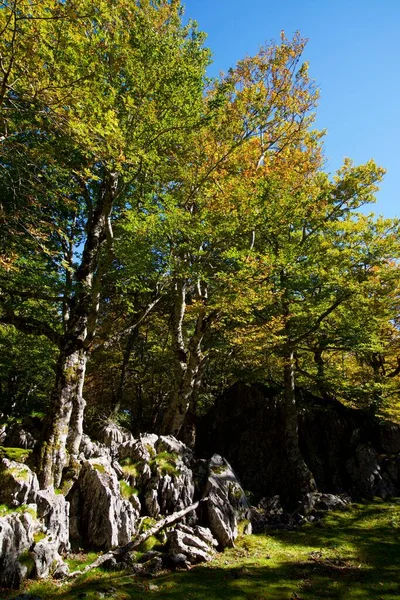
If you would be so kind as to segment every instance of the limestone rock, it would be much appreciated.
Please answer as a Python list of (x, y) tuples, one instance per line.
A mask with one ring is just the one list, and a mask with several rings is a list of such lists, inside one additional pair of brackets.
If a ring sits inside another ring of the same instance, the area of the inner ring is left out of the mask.
[(116, 546), (126, 544), (135, 532), (136, 522), (139, 516), (129, 501), (122, 498), (117, 477), (109, 462), (105, 459), (97, 458), (84, 462), (78, 479), (68, 495), (67, 499), (71, 501), (70, 514), (70, 534), (72, 539), (80, 539), (86, 545), (90, 547), (107, 550)]
[(1, 424), (0, 427), (0, 445), (4, 445), (5, 439), (6, 441), (7, 431), (7, 425), (5, 424)]
[(341, 495), (336, 495), (324, 493), (313, 492), (306, 495), (299, 503), (298, 512), (305, 516), (315, 511), (344, 510), (349, 507), (352, 499), (348, 496), (343, 494)]
[(98, 431), (98, 441), (106, 445), (107, 447), (112, 448), (116, 445), (120, 445), (124, 443), (133, 439), (132, 433), (128, 430), (120, 426), (113, 422), (109, 421), (104, 424), (102, 424)]
[(166, 436), (160, 436), (155, 444), (155, 448), (157, 453), (166, 452), (170, 454), (174, 454), (178, 456), (180, 460), (184, 462), (188, 466), (192, 465), (193, 459), (193, 451), (187, 446), (182, 442), (178, 440), (174, 437), (170, 435)]
[(38, 490), (39, 486), (36, 474), (31, 471), (29, 467), (24, 464), (3, 458), (0, 462), (1, 483), (0, 492), (0, 503), (4, 503), (11, 507), (16, 507), (23, 504), (28, 504), (31, 500), (33, 494)]
[(30, 574), (33, 568), (33, 564), (30, 558), (29, 549), (34, 543), (34, 534), (38, 527), (38, 523), (29, 511), (21, 513), (14, 513), (0, 518), (0, 586), (6, 587), (17, 588), (21, 585), (22, 581)]
[(69, 552), (70, 548), (69, 535), (69, 504), (63, 495), (55, 493), (49, 490), (38, 490), (35, 495), (35, 500), (37, 507), (37, 513), (38, 517), (42, 522), (42, 529), (51, 540), (55, 543), (57, 552)]
[(381, 471), (376, 450), (369, 444), (360, 444), (356, 447), (354, 452), (350, 458), (346, 461), (345, 467), (351, 484), (350, 493), (354, 493), (356, 497), (373, 498), (379, 488), (382, 481)]
[(64, 563), (58, 551), (58, 542), (49, 537), (46, 537), (35, 544), (32, 550), (31, 555), (35, 565), (34, 574), (37, 578), (45, 578), (51, 575), (64, 564)]
[(172, 531), (168, 533), (169, 550), (171, 555), (179, 555), (183, 554), (190, 563), (194, 564), (211, 560), (213, 553), (213, 547), (208, 544), (195, 534), (195, 533), (192, 529), (189, 533), (190, 528), (181, 528), (178, 526)]
[(238, 519), (246, 517), (249, 510), (249, 506), (243, 490), (235, 474), (227, 461), (216, 453), (211, 459), (209, 465), (209, 475), (205, 494), (209, 499), (207, 505), (209, 526), (212, 533), (222, 548), (233, 546), (238, 533), (237, 527)]
[(37, 440), (35, 436), (25, 427), (22, 424), (16, 423), (7, 428), (6, 438), (5, 436), (4, 444), (9, 447), (18, 448), (29, 449), (33, 449), (35, 445)]
[(110, 448), (105, 444), (98, 442), (93, 441), (85, 434), (83, 433), (79, 450), (80, 454), (79, 456), (81, 460), (102, 457), (112, 461)]

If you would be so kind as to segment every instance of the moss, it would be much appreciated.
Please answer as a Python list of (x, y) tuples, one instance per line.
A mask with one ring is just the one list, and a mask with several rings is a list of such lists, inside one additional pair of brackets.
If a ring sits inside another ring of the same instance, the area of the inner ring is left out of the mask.
[(157, 523), (156, 519), (155, 519), (151, 517), (144, 517), (141, 522), (139, 530), (141, 534), (142, 533), (147, 531)]
[(32, 573), (35, 567), (35, 564), (31, 554), (28, 550), (26, 550), (19, 555), (18, 560), (19, 563), (27, 568), (28, 574)]
[(226, 466), (222, 465), (217, 465), (219, 466), (214, 466), (210, 468), (211, 473), (214, 474), (219, 475), (226, 471)]
[(93, 463), (92, 466), (95, 470), (101, 473), (105, 473), (106, 471), (106, 470), (105, 466), (99, 463)]
[(39, 533), (35, 533), (33, 537), (35, 544), (39, 542), (45, 538), (47, 536), (42, 532), (37, 532)]
[(160, 543), (156, 536), (151, 536), (139, 545), (138, 550), (140, 552), (147, 552), (160, 545)]
[(139, 469), (138, 464), (129, 464), (131, 465), (126, 465), (122, 466), (122, 469), (125, 475), (131, 476), (135, 478), (139, 476), (140, 472)]
[(156, 453), (152, 445), (148, 444), (145, 444), (145, 447), (149, 453), (150, 457), (150, 458), (154, 458), (156, 455)]
[(26, 468), (10, 468), (5, 472), (11, 474), (15, 479), (24, 481), (28, 481), (30, 477), (30, 471)]
[(157, 454), (154, 459), (149, 462), (150, 466), (152, 470), (156, 470), (163, 475), (167, 474), (173, 476), (178, 474), (178, 470), (176, 466), (176, 463), (179, 457), (174, 453), (162, 452)]
[(24, 505), (19, 506), (15, 507), (10, 507), (9, 505), (5, 504), (0, 504), (0, 517), (3, 517), (12, 514), (16, 513), (19, 514), (26, 513), (30, 514), (33, 518), (37, 518), (37, 514), (36, 509), (30, 506)]
[(138, 490), (135, 488), (129, 485), (126, 481), (122, 480), (119, 483), (121, 493), (122, 497), (129, 500), (132, 495), (138, 495)]
[(0, 458), (6, 458), (16, 462), (25, 463), (32, 454), (33, 451), (30, 449), (26, 449), (6, 447), (0, 446)]

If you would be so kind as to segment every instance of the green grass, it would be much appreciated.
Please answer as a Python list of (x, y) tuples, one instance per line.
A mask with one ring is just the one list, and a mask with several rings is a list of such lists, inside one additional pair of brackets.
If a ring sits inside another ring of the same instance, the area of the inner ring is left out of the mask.
[[(316, 600), (325, 599), (348, 600), (397, 600), (400, 596), (400, 502), (379, 502), (363, 505), (356, 505), (348, 512), (328, 514), (323, 523), (293, 532), (278, 531), (263, 535), (245, 536), (239, 539), (235, 548), (226, 551), (210, 563), (197, 566), (188, 572), (164, 573), (150, 579), (135, 578), (124, 572), (110, 572), (94, 571), (72, 582), (62, 585), (49, 582), (34, 582), (27, 586), (30, 593), (39, 595), (43, 600), (77, 600), (81, 598), (92, 600), (103, 597), (112, 600), (140, 600), (153, 597), (162, 600)], [(4, 596), (5, 600), (18, 594), (14, 592)]]
[(24, 463), (30, 457), (32, 453), (32, 449), (26, 449), (6, 447), (0, 446), (0, 459), (3, 458), (17, 462), (21, 462)]

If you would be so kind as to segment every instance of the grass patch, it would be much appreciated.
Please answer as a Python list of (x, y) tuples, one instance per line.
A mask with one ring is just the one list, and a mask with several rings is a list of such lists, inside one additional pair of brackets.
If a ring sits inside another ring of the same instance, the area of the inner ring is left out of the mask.
[[(27, 583), (25, 590), (44, 599), (77, 600), (81, 598), (92, 600), (101, 597), (114, 600), (141, 600), (153, 596), (161, 600), (330, 600), (398, 600), (400, 585), (400, 502), (378, 502), (353, 506), (349, 512), (328, 513), (323, 522), (294, 532), (282, 531), (271, 532), (267, 535), (251, 535), (240, 537), (235, 548), (226, 551), (211, 562), (196, 567), (187, 572), (164, 573), (150, 579), (133, 578), (129, 573), (95, 571), (62, 585), (48, 581)], [(14, 591), (4, 596), (5, 600), (15, 597), (19, 594)]]
[(0, 459), (5, 458), (13, 461), (22, 463), (26, 462), (31, 455), (33, 451), (30, 449), (12, 448), (0, 446)]

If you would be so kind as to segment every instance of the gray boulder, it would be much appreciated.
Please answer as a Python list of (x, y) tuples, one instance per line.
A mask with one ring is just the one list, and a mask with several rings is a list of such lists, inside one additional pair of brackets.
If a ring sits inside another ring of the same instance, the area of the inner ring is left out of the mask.
[(303, 515), (306, 516), (316, 511), (345, 510), (349, 507), (352, 499), (348, 496), (343, 494), (339, 495), (324, 493), (313, 492), (305, 495), (299, 503), (298, 512)]
[(205, 494), (208, 498), (207, 506), (209, 527), (213, 535), (218, 541), (219, 545), (223, 548), (233, 546), (238, 533), (237, 527), (238, 519), (246, 518), (249, 513), (249, 506), (244, 492), (235, 474), (227, 461), (219, 455), (214, 454), (209, 463), (209, 474)]
[(32, 573), (34, 566), (29, 550), (34, 543), (34, 533), (38, 531), (39, 525), (32, 513), (35, 510), (32, 508), (22, 513), (13, 513), (0, 518), (0, 586), (14, 588), (18, 588), (26, 577)]
[(27, 465), (4, 458), (0, 462), (1, 485), (0, 490), (0, 503), (4, 503), (11, 507), (16, 507), (30, 502), (34, 494), (39, 488), (38, 480), (36, 476)]
[(168, 539), (170, 555), (184, 555), (189, 563), (194, 564), (210, 561), (212, 559), (214, 552), (213, 544), (209, 544), (199, 537), (192, 528), (185, 526), (177, 526), (174, 530), (168, 533)]
[(120, 545), (126, 544), (132, 537), (136, 530), (136, 523), (139, 515), (130, 502), (122, 497), (117, 477), (109, 462), (102, 457), (84, 462), (77, 481), (72, 488), (67, 498), (71, 503), (70, 510), (70, 533), (71, 539), (78, 539), (88, 546), (95, 548), (107, 550)]
[(32, 550), (31, 554), (34, 564), (34, 571), (33, 575), (38, 578), (44, 578), (48, 577), (58, 570), (67, 568), (58, 551), (58, 544), (57, 540), (53, 540), (49, 537), (46, 537), (35, 544)]
[(353, 455), (346, 461), (345, 467), (350, 483), (350, 493), (357, 497), (371, 498), (378, 496), (385, 498), (391, 495), (390, 482), (388, 477), (382, 479), (381, 467), (380, 467), (378, 454), (371, 444), (364, 444), (360, 443), (355, 447)]
[(42, 530), (56, 546), (56, 551), (62, 553), (70, 551), (69, 532), (69, 504), (63, 495), (55, 493), (49, 490), (38, 490), (35, 495), (35, 500), (37, 507), (37, 515), (42, 523)]

